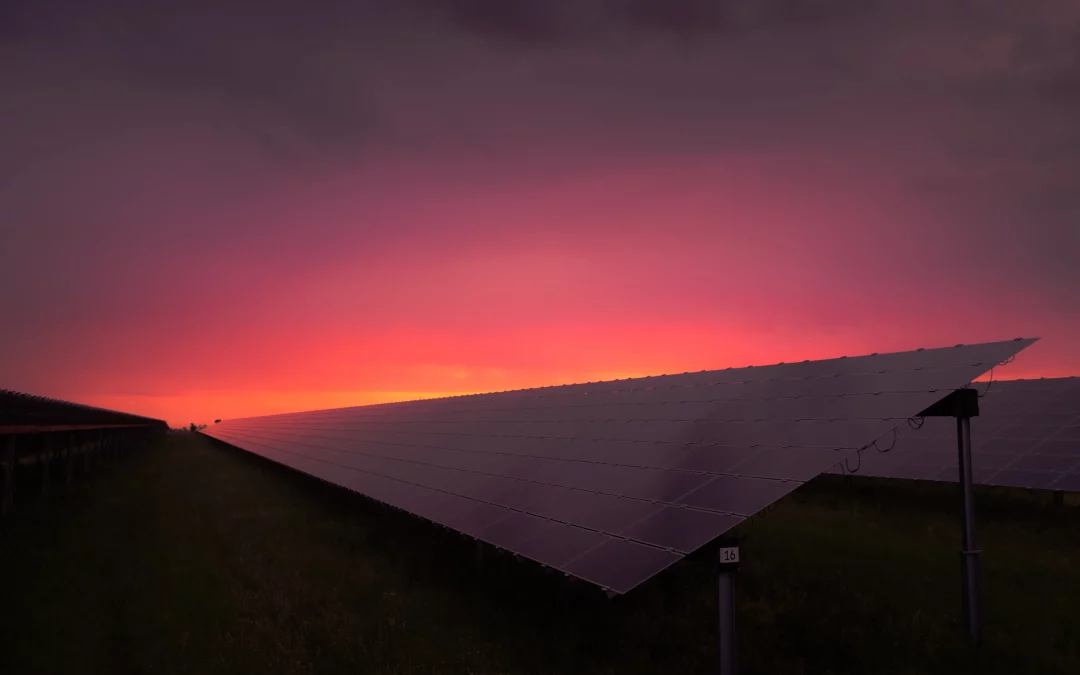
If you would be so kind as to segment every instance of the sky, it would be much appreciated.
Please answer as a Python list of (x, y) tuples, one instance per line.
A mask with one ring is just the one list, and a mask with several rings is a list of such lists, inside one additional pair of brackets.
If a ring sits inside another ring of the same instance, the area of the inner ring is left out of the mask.
[(162, 1), (5, 0), (0, 12), (0, 387), (154, 416), (176, 425), (257, 414), (1038, 336), (1044, 338), (995, 375), (999, 378), (1080, 375), (1080, 3), (1070, 0), (324, 0)]

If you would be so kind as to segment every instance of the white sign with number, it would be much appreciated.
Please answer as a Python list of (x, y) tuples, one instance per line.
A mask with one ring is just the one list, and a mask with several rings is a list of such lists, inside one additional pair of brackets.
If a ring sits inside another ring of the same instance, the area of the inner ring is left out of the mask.
[(739, 547), (735, 546), (733, 547), (723, 547), (719, 549), (719, 561), (722, 563), (739, 563)]

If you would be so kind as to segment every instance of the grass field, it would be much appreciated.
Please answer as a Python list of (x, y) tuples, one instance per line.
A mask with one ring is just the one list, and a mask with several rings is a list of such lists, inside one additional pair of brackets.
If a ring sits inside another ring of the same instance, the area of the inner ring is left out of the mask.
[[(706, 673), (715, 671), (713, 576), (705, 563), (686, 560), (628, 595), (610, 600), (591, 587), (490, 549), (478, 564), (473, 541), (198, 436), (176, 435), (53, 493), (49, 500), (26, 503), (0, 530), (0, 673), (425, 673), (626, 673)], [(743, 525), (742, 564), (738, 581), (740, 668), (746, 674), (909, 673), (1080, 673), (1080, 508), (1052, 508), (1046, 495), (983, 489), (977, 495), (985, 609), (985, 643), (978, 653), (966, 645), (960, 622), (956, 486), (832, 478), (807, 485), (764, 517)]]

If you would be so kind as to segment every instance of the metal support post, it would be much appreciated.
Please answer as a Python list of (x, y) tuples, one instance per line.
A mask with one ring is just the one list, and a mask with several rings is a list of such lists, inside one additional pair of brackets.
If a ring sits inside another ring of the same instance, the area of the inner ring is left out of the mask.
[(50, 452), (52, 448), (52, 438), (46, 433), (42, 438), (42, 447), (39, 455), (42, 467), (42, 484), (41, 489), (43, 498), (47, 498), (49, 493), (50, 473), (50, 467), (51, 459)]
[(958, 450), (959, 456), (959, 478), (961, 486), (963, 512), (961, 557), (962, 563), (963, 604), (965, 628), (977, 646), (981, 642), (980, 603), (980, 586), (978, 556), (980, 552), (976, 547), (974, 532), (974, 513), (971, 448), (970, 417), (957, 417)]
[(962, 600), (965, 628), (977, 646), (981, 642), (980, 592), (978, 557), (980, 551), (976, 548), (974, 532), (974, 509), (970, 419), (979, 415), (979, 396), (977, 390), (966, 388), (954, 391), (921, 412), (920, 417), (952, 417), (956, 419), (958, 450), (958, 467), (962, 501), (962, 546), (960, 551), (962, 566)]
[(4, 479), (4, 491), (0, 511), (4, 515), (8, 515), (13, 509), (14, 505), (15, 475), (17, 458), (16, 449), (16, 439), (15, 435), (9, 435), (7, 440), (5, 472)]
[(76, 444), (76, 433), (69, 430), (67, 439), (66, 460), (66, 483), (69, 484), (73, 482), (74, 470), (74, 460)]
[(735, 580), (739, 559), (739, 549), (737, 545), (722, 543), (718, 551), (717, 565), (718, 573), (718, 663), (720, 675), (735, 675), (737, 664), (735, 619)]

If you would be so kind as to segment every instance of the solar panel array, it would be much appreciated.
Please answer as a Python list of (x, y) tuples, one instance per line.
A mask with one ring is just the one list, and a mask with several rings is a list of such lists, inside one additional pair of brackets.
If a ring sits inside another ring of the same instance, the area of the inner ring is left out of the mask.
[(1000, 343), (563, 386), (223, 421), (203, 432), (225, 442), (412, 513), (619, 593), (630, 589), (726, 531), (1035, 341), (1018, 340)]
[(62, 426), (66, 428), (91, 428), (111, 426), (150, 426), (163, 429), (167, 427), (164, 421), (137, 415), (8, 390), (0, 389), (0, 434), (20, 433)]
[[(980, 386), (980, 416), (971, 419), (973, 481), (978, 484), (1080, 492), (1080, 378), (1002, 381)], [(955, 421), (949, 418), (926, 418), (917, 429), (904, 425), (899, 428), (895, 444), (890, 437), (877, 445), (881, 452), (871, 448), (845, 461), (832, 472), (879, 477), (947, 481), (958, 481), (957, 435)]]

